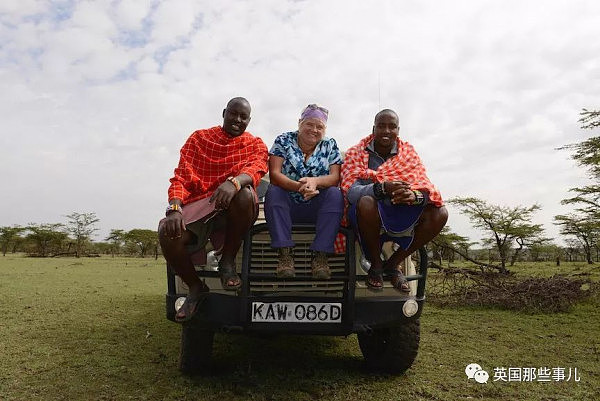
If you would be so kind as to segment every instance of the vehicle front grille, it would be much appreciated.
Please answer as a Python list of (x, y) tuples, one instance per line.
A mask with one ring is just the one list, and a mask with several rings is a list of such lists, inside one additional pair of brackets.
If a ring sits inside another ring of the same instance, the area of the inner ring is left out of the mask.
[(328, 261), (332, 275), (331, 280), (316, 280), (312, 278), (311, 265), (312, 253), (310, 246), (315, 234), (294, 231), (292, 236), (295, 243), (293, 250), (296, 277), (291, 279), (278, 279), (275, 274), (278, 263), (278, 250), (270, 247), (270, 237), (268, 232), (259, 232), (253, 236), (249, 265), (249, 277), (250, 293), (257, 295), (291, 295), (302, 294), (307, 295), (341, 297), (346, 284), (345, 255), (330, 255)]

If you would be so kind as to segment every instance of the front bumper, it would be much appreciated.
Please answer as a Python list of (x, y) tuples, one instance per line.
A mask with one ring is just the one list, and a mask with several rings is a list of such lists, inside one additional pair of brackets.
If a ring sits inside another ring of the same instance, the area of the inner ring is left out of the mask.
[[(296, 334), (316, 334), (321, 335), (344, 336), (354, 333), (365, 333), (377, 328), (401, 325), (406, 322), (420, 317), (424, 303), (424, 297), (407, 296), (360, 298), (356, 298), (352, 304), (342, 302), (342, 316), (341, 323), (303, 323), (281, 322), (251, 322), (251, 303), (257, 301), (268, 303), (273, 302), (336, 302), (330, 298), (280, 297), (251, 297), (245, 298), (240, 296), (211, 293), (201, 306), (191, 323), (216, 331), (240, 333), (261, 332)], [(166, 313), (168, 319), (174, 321), (175, 309), (174, 304), (179, 295), (172, 295), (166, 294)], [(418, 312), (409, 318), (404, 315), (403, 307), (407, 300), (415, 300), (418, 306)]]

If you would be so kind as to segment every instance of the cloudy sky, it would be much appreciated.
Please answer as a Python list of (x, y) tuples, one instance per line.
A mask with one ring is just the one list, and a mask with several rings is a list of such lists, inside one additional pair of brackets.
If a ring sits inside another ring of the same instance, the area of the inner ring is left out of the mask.
[[(560, 204), (569, 188), (584, 183), (586, 176), (558, 146), (583, 140), (595, 132), (579, 130), (578, 113), (583, 108), (600, 108), (600, 4), (597, 0), (495, 1), (333, 1), (251, 0), (241, 1), (158, 0), (64, 1), (36, 0), (1, 0), (0, 9), (0, 173), (4, 180), (0, 205), (0, 225), (64, 222), (69, 212), (95, 212), (100, 219), (96, 240), (102, 240), (111, 229), (155, 228), (167, 202), (168, 181), (177, 162), (181, 145), (193, 130), (219, 125), (224, 104), (233, 96), (247, 96), (253, 107), (253, 117), (248, 130), (263, 139), (269, 148), (277, 134), (294, 128), (301, 109), (308, 103), (318, 102), (331, 110), (328, 131), (344, 151), (370, 132), (376, 111), (392, 107), (400, 115), (401, 137), (415, 145), (428, 169), (429, 176), (447, 199), (457, 196), (477, 196), (489, 202), (508, 206), (541, 204), (534, 221), (545, 224), (548, 236), (558, 236), (551, 216), (570, 210)], [(451, 207), (449, 225), (457, 232), (478, 240), (479, 234)]]

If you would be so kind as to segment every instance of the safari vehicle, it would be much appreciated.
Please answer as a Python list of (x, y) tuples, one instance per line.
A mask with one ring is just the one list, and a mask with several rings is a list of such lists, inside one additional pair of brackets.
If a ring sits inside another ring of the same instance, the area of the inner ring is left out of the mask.
[[(314, 236), (314, 226), (294, 225), (293, 231), (296, 277), (292, 279), (278, 278), (275, 273), (278, 260), (277, 250), (270, 248), (270, 237), (263, 217), (261, 203), (261, 213), (256, 223), (248, 233), (238, 254), (237, 267), (243, 284), (238, 292), (222, 290), (214, 258), (210, 258), (206, 264), (197, 267), (197, 273), (210, 288), (210, 294), (200, 307), (194, 318), (182, 325), (179, 369), (186, 374), (210, 372), (214, 333), (268, 333), (346, 336), (356, 333), (368, 369), (398, 374), (410, 368), (418, 352), (420, 328), (419, 321), (425, 298), (424, 294), (427, 270), (427, 255), (424, 248), (401, 264), (411, 289), (409, 294), (396, 291), (387, 279), (383, 291), (374, 292), (365, 287), (366, 269), (362, 267), (360, 249), (351, 230), (342, 227), (340, 231), (346, 236), (346, 254), (328, 257), (332, 275), (330, 280), (312, 279), (310, 262), (311, 256), (310, 245)], [(174, 321), (176, 312), (184, 301), (187, 291), (186, 284), (167, 267), (168, 291), (166, 295), (166, 314), (168, 319)], [(391, 252), (391, 247), (384, 246), (384, 253)]]

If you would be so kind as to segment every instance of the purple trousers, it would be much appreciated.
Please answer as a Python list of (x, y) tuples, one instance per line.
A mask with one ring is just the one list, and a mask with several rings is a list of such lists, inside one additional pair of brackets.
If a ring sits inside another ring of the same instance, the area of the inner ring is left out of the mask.
[(334, 253), (334, 242), (339, 229), (344, 207), (343, 197), (339, 188), (333, 187), (319, 189), (320, 193), (307, 202), (299, 204), (293, 201), (287, 191), (275, 185), (269, 185), (265, 198), (264, 211), (271, 238), (271, 244), (272, 248), (291, 247), (295, 245), (292, 239), (292, 224), (316, 224), (316, 234), (310, 248), (311, 250), (329, 253)]

